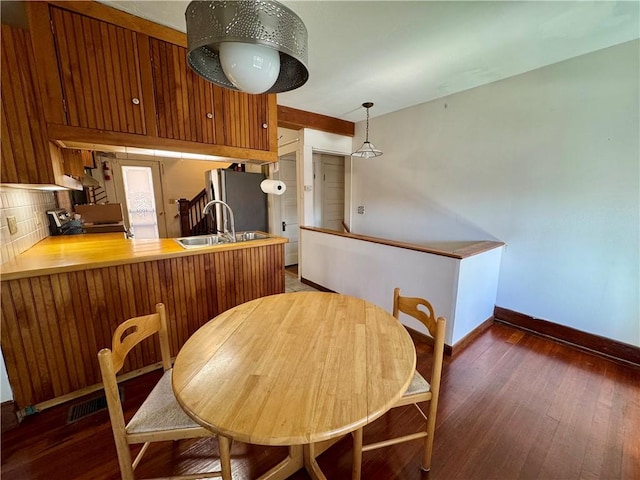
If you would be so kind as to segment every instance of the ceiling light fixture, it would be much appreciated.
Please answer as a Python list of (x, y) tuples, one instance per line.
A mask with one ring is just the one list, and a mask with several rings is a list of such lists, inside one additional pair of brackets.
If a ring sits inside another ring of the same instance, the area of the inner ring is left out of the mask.
[(370, 142), (368, 138), (369, 128), (369, 110), (374, 104), (371, 102), (366, 102), (361, 105), (366, 109), (366, 134), (365, 141), (361, 147), (356, 151), (351, 154), (352, 157), (367, 158), (377, 157), (382, 155), (384, 153), (380, 150), (376, 149), (374, 145)]
[(190, 1), (185, 13), (187, 36), (187, 64), (200, 76), (213, 83), (222, 87), (254, 94), (263, 93), (280, 93), (295, 89), (305, 84), (309, 75), (307, 67), (308, 53), (307, 47), (308, 35), (304, 23), (293, 11), (276, 1), (268, 0), (252, 0), (230, 1)]

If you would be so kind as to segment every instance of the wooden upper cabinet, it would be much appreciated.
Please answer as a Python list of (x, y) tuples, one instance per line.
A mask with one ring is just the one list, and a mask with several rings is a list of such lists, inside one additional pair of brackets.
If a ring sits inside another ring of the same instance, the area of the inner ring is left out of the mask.
[(2, 54), (1, 59), (1, 77), (2, 81), (1, 96), (1, 114), (2, 130), (1, 134), (2, 154), (2, 162), (0, 170), (0, 182), (5, 183), (38, 183), (51, 184), (55, 183), (44, 119), (42, 114), (41, 103), (35, 81), (33, 53), (28, 31), (2, 24), (1, 31)]
[(84, 175), (84, 167), (86, 166), (93, 167), (91, 152), (86, 150), (72, 149), (62, 149), (61, 154), (63, 162), (63, 167), (64, 173), (75, 177), (80, 178)]
[(257, 150), (269, 150), (269, 95), (252, 95), (221, 88), (205, 80), (193, 72), (188, 66), (186, 60), (186, 48), (152, 38), (150, 42), (156, 111), (158, 118), (158, 135), (161, 137)]
[(269, 133), (270, 129), (269, 120), (270, 113), (269, 96), (265, 94), (255, 95), (238, 92), (223, 88), (223, 100), (225, 144), (229, 146), (260, 150), (269, 150)]
[(187, 65), (185, 48), (151, 37), (150, 46), (156, 110), (157, 114), (158, 137), (212, 144), (225, 144), (224, 137), (222, 103), (222, 89), (205, 80), (193, 72)]
[(130, 30), (50, 5), (51, 25), (53, 32), (67, 125), (86, 128), (144, 135), (147, 131), (145, 124), (145, 113), (146, 99), (143, 93), (140, 71), (139, 37), (144, 36)]
[(47, 138), (60, 144), (123, 146), (215, 155), (249, 161), (270, 162), (277, 160), (277, 115), (276, 94), (252, 95), (223, 89), (203, 79), (190, 70), (186, 62), (185, 34), (95, 2), (84, 2), (52, 0), (25, 2), (30, 29), (38, 34), (32, 37), (38, 86), (42, 96)]

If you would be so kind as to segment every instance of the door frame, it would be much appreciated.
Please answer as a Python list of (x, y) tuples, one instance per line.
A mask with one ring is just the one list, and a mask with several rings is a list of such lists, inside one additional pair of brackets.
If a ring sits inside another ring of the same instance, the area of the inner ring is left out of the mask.
[(342, 219), (346, 225), (350, 228), (350, 198), (348, 184), (350, 178), (348, 170), (348, 157), (343, 154), (330, 153), (322, 151), (313, 150), (312, 155), (314, 184), (313, 182), (314, 196), (314, 226), (322, 228), (324, 223), (324, 211), (325, 207), (323, 201), (325, 184), (323, 178), (323, 165), (326, 160), (323, 156), (330, 156), (340, 160), (343, 171), (344, 178), (343, 197), (343, 206)]
[[(278, 147), (278, 157), (294, 153), (295, 155), (295, 165), (297, 182), (296, 201), (296, 206), (298, 225), (301, 226), (300, 219), (301, 219), (302, 199), (301, 164), (300, 139), (296, 138)], [(282, 223), (281, 206), (281, 195), (268, 195), (269, 219), (270, 233), (277, 235), (281, 233), (275, 229)], [(269, 178), (279, 180), (279, 171), (274, 164), (269, 164)], [(298, 262), (300, 262), (301, 254), (300, 242), (298, 242)]]

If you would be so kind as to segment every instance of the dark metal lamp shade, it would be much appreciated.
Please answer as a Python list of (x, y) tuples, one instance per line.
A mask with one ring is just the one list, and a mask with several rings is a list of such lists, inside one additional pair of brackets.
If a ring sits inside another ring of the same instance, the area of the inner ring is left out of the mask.
[(185, 12), (187, 31), (187, 64), (200, 76), (213, 83), (225, 88), (240, 90), (228, 77), (223, 70), (220, 59), (220, 44), (224, 42), (235, 42), (266, 47), (279, 51), (280, 70), (274, 84), (263, 93), (278, 93), (293, 90), (305, 84), (309, 76), (307, 67), (308, 55), (307, 45), (308, 37), (306, 27), (298, 16), (288, 8), (276, 1), (268, 0), (252, 0), (230, 1), (215, 0), (211, 1), (191, 1)]

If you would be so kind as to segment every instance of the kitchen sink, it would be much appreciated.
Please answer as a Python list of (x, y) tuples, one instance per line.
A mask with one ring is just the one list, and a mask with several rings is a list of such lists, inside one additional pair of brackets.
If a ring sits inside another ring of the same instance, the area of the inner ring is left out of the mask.
[[(174, 240), (181, 246), (186, 249), (198, 248), (231, 243), (229, 238), (223, 235), (202, 235), (198, 236), (192, 236), (176, 238)], [(259, 240), (269, 238), (269, 236), (260, 232), (248, 231), (246, 232), (236, 233), (235, 242), (242, 242), (254, 240)]]
[(203, 247), (212, 246), (220, 244), (230, 243), (228, 239), (221, 235), (202, 235), (198, 236), (193, 236), (176, 238), (175, 241), (181, 246), (186, 249)]
[(236, 233), (236, 242), (240, 242), (253, 240), (257, 240), (269, 238), (269, 236), (265, 234), (259, 232), (251, 231)]

